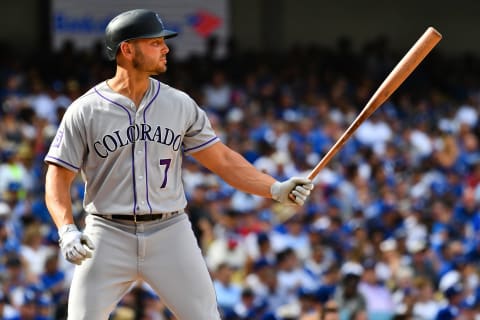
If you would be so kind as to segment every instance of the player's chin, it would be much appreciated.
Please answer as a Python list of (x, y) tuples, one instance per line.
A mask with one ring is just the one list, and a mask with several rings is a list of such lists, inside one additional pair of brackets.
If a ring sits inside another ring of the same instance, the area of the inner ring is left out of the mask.
[(160, 65), (158, 66), (156, 71), (159, 73), (163, 73), (167, 71), (167, 65), (165, 64)]
[(166, 72), (167, 71), (167, 67), (166, 66), (162, 66), (157, 68), (151, 72), (151, 75), (158, 75)]

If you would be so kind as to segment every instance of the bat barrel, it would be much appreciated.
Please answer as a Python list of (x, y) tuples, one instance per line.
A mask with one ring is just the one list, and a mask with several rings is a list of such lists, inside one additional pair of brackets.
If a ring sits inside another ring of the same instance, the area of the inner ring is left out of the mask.
[(309, 179), (314, 179), (318, 174), (329, 162), (333, 156), (337, 153), (353, 134), (357, 128), (387, 100), (390, 96), (405, 80), (436, 45), (441, 40), (442, 36), (434, 27), (428, 27), (424, 33), (410, 49), (390, 73), (375, 92), (361, 112), (337, 141), (315, 167), (308, 176)]

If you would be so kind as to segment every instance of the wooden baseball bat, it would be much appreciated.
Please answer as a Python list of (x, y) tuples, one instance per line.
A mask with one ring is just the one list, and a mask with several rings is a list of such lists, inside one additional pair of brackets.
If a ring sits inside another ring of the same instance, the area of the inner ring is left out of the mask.
[(426, 56), (437, 44), (441, 40), (442, 36), (436, 29), (430, 26), (405, 55), (390, 73), (373, 95), (359, 115), (355, 119), (352, 123), (309, 174), (308, 178), (312, 180), (316, 177), (319, 172), (327, 165), (332, 158), (342, 147), (360, 125), (375, 112), (405, 80)]

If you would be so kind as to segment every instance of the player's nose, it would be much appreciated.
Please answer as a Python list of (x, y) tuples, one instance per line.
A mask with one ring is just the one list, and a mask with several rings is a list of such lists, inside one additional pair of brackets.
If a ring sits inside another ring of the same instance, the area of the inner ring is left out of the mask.
[(162, 48), (162, 52), (163, 54), (167, 54), (169, 51), (170, 50), (167, 44), (165, 43), (164, 42)]

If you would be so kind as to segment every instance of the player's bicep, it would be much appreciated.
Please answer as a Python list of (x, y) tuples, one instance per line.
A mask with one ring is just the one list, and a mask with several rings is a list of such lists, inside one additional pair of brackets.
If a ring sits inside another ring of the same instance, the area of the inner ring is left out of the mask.
[(77, 174), (76, 172), (54, 163), (48, 163), (47, 171), (46, 175), (46, 179), (48, 182), (53, 183), (57, 185), (62, 184), (62, 185), (70, 187)]
[(45, 183), (45, 198), (47, 206), (56, 212), (55, 207), (64, 207), (69, 206), (70, 200), (70, 191), (72, 183), (76, 176), (76, 173), (70, 170), (58, 165), (52, 163), (48, 165), (46, 174)]

